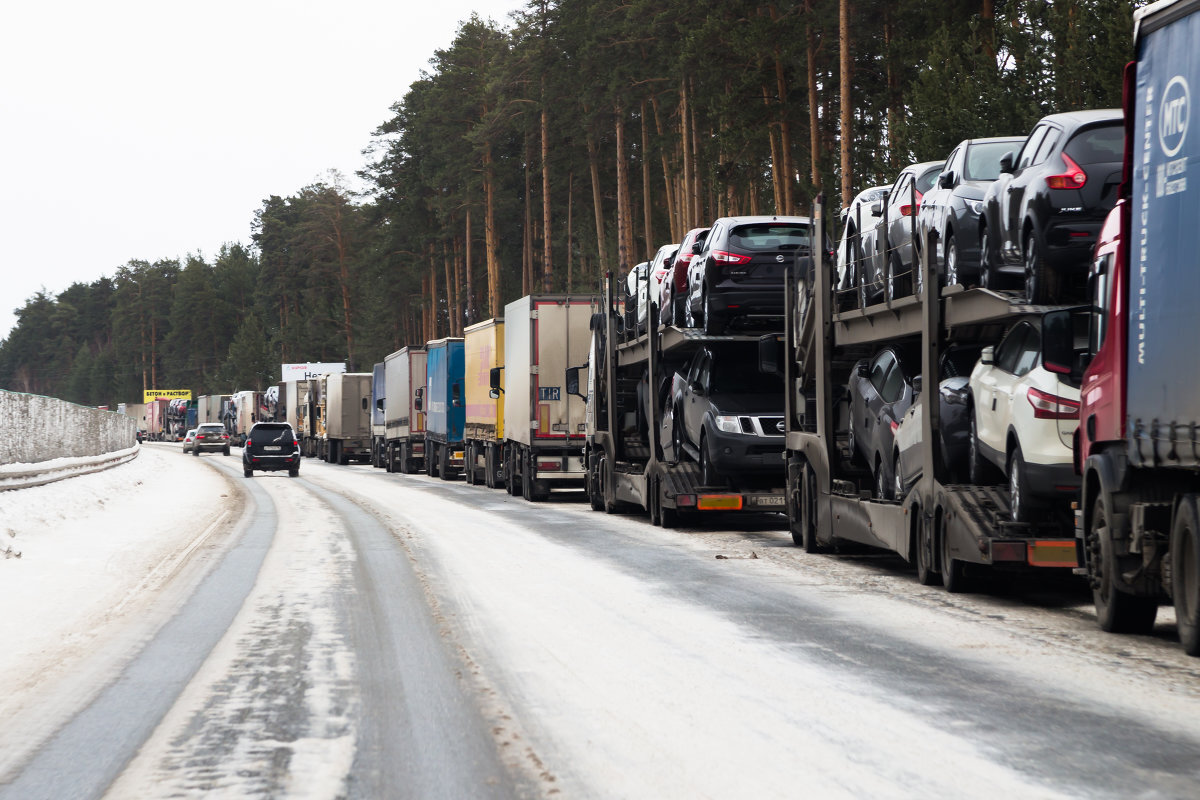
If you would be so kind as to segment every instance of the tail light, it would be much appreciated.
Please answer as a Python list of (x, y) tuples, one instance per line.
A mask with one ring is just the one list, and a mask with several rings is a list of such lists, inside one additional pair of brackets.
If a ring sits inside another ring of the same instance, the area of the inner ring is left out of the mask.
[(722, 250), (715, 250), (711, 253), (713, 260), (726, 264), (747, 264), (751, 262), (751, 257)]
[(1041, 391), (1035, 388), (1028, 388), (1027, 398), (1033, 409), (1035, 418), (1056, 420), (1063, 419), (1079, 419), (1080, 402)]
[(1047, 177), (1046, 182), (1050, 189), (1078, 189), (1083, 188), (1087, 181), (1087, 174), (1064, 152), (1061, 156), (1066, 167), (1066, 172), (1060, 174)]
[(901, 216), (914, 216), (919, 208), (923, 196), (923, 192), (915, 191), (915, 201), (911, 204), (904, 204), (900, 206), (899, 212)]

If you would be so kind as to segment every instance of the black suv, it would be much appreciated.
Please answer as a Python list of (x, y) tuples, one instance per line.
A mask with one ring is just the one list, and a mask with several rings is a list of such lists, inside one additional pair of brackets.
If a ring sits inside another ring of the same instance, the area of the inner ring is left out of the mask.
[(707, 486), (721, 486), (734, 476), (739, 480), (756, 476), (783, 477), (784, 465), (781, 456), (784, 445), (783, 384), (779, 375), (760, 372), (758, 368), (758, 341), (715, 342), (698, 350), (683, 373), (676, 373), (671, 392), (673, 458), (680, 460), (685, 453), (699, 462), (702, 483)]
[(290, 477), (298, 477), (301, 457), (299, 444), (289, 423), (277, 422), (259, 422), (252, 426), (247, 436), (243, 449), (243, 469), (245, 478), (252, 477), (255, 470), (273, 471), (288, 470)]
[(1001, 156), (1000, 177), (986, 193), (979, 237), (984, 250), (981, 284), (993, 288), (1005, 274), (1022, 277), (1029, 303), (1065, 301), (1071, 283), (1082, 289), (1101, 225), (1116, 202), (1124, 149), (1123, 117), (1120, 108), (1074, 112), (1050, 115), (1039, 121), (1022, 147)]
[[(813, 227), (808, 217), (723, 217), (714, 222), (701, 251), (689, 264), (687, 305), (692, 319), (701, 325), (707, 335), (719, 335), (734, 324), (743, 328), (782, 329), (784, 306), (784, 271), (792, 264), (800, 275), (810, 267)], [(832, 261), (832, 248), (826, 236), (825, 248), (828, 258)]]

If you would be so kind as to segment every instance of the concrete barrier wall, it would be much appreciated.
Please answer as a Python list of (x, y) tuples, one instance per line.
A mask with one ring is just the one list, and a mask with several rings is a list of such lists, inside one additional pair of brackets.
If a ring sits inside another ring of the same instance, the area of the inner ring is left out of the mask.
[(19, 463), (37, 463), (60, 458), (102, 455), (130, 448), (136, 443), (136, 421), (120, 413), (82, 406), (53, 398), (0, 390), (0, 465)]

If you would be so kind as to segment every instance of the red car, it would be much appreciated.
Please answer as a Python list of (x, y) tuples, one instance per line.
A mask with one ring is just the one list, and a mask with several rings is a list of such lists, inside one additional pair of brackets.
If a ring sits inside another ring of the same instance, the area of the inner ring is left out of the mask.
[(685, 321), (685, 302), (687, 295), (687, 275), (689, 262), (698, 252), (709, 232), (709, 228), (694, 228), (688, 232), (682, 241), (667, 275), (663, 280), (660, 289), (659, 303), (660, 313), (660, 325), (683, 325)]

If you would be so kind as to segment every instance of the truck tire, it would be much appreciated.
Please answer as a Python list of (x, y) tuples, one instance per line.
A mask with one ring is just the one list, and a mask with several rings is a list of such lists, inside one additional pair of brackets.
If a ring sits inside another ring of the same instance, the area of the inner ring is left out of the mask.
[(931, 524), (923, 515), (919, 506), (914, 504), (910, 513), (914, 528), (913, 534), (914, 560), (916, 566), (918, 583), (923, 586), (933, 586), (940, 583), (940, 576), (937, 569), (934, 554), (934, 541), (930, 531)]
[(1185, 652), (1190, 656), (1200, 656), (1200, 516), (1197, 512), (1197, 495), (1187, 495), (1180, 501), (1172, 528), (1170, 544), (1172, 592), (1177, 620), (1177, 630)]
[(348, 455), (345, 451), (345, 447), (344, 443), (339, 442), (337, 448), (337, 461), (338, 465), (344, 466), (349, 464), (350, 459)]
[(1157, 598), (1136, 596), (1121, 591), (1111, 579), (1119, 568), (1113, 549), (1112, 538), (1108, 530), (1109, 521), (1107, 509), (1102, 496), (1098, 494), (1094, 503), (1086, 541), (1094, 602), (1098, 623), (1102, 630), (1115, 633), (1147, 633), (1152, 630), (1157, 612), (1158, 603)]
[(590, 505), (593, 511), (603, 511), (603, 501), (599, 471), (601, 456), (594, 451), (589, 451), (587, 460), (588, 468), (586, 480), (587, 492)]
[(448, 442), (444, 447), (439, 448), (438, 475), (442, 481), (448, 481), (453, 480), (456, 476), (450, 467), (449, 463), (451, 446)]
[(942, 526), (942, 516), (939, 509), (934, 518), (935, 526), (935, 542), (939, 547), (941, 555), (941, 571), (942, 583), (947, 592), (954, 594), (961, 593), (968, 593), (974, 590), (974, 582), (967, 572), (967, 568), (964, 562), (953, 557), (950, 550), (949, 541)]

